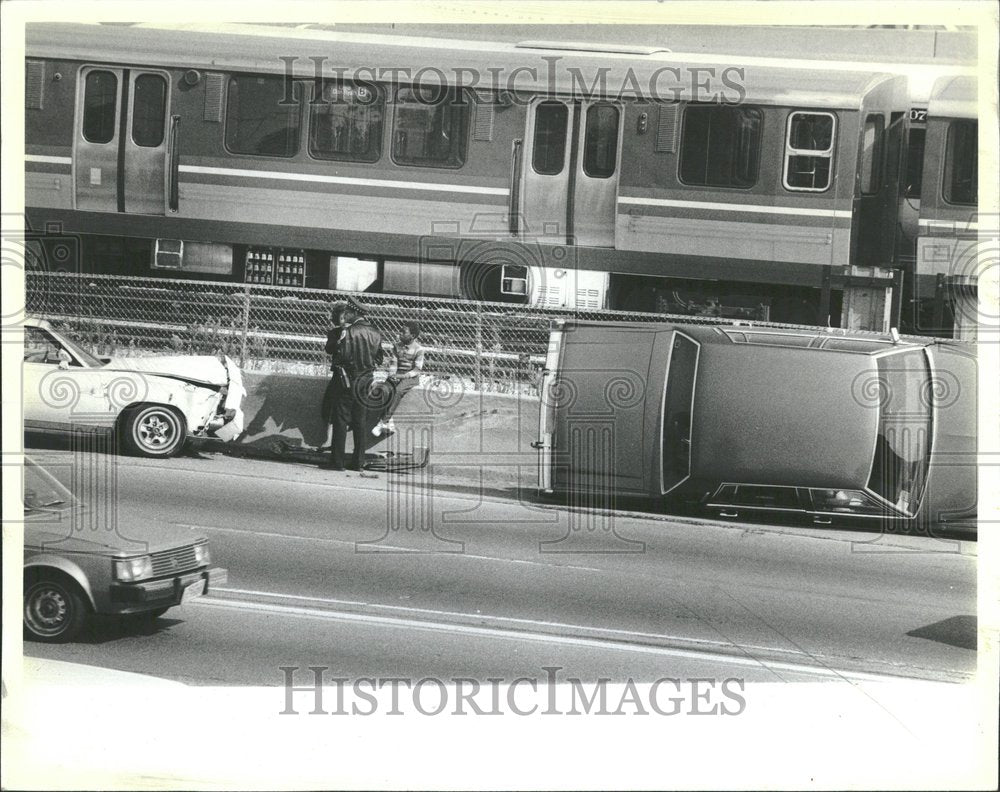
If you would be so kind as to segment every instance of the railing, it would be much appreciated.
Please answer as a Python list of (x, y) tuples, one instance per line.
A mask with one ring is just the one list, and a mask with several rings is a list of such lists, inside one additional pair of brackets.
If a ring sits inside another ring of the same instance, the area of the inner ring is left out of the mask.
[[(711, 317), (670, 315), (614, 311), (573, 311), (506, 304), (375, 294), (346, 294), (325, 290), (220, 282), (34, 271), (26, 273), (27, 311), (50, 321), (100, 355), (178, 353), (230, 355), (249, 371), (327, 375), (328, 359), (324, 347), (332, 302), (349, 297), (361, 305), (372, 324), (381, 331), (387, 342), (395, 341), (407, 320), (421, 323), (421, 341), (427, 349), (425, 371), (439, 378), (459, 378), (476, 391), (535, 393), (545, 357), (550, 320), (559, 317), (595, 320), (669, 322), (683, 324), (750, 324)], [(753, 327), (804, 327), (754, 322)]]

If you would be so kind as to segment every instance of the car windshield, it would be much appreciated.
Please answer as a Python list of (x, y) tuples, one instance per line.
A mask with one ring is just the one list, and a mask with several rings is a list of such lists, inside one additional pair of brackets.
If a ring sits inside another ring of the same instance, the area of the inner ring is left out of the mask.
[(59, 353), (60, 348), (64, 349), (73, 356), (76, 360), (65, 361), (70, 365), (77, 365), (77, 361), (87, 368), (100, 368), (105, 364), (74, 341), (61, 334), (57, 337), (43, 327), (26, 326), (24, 330), (24, 359), (29, 362), (38, 363), (59, 363), (61, 359)]
[(25, 515), (30, 514), (68, 509), (76, 503), (74, 496), (61, 484), (57, 480), (34, 463), (26, 460), (24, 467), (23, 501)]
[(932, 403), (932, 385), (928, 363), (923, 350), (909, 350), (877, 358), (880, 399), (878, 434), (868, 489), (911, 516), (917, 512), (925, 481), (931, 437)]

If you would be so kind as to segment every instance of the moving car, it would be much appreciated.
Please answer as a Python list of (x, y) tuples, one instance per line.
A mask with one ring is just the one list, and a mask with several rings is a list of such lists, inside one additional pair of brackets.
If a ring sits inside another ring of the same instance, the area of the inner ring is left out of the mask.
[(155, 617), (226, 582), (227, 570), (211, 566), (207, 538), (196, 531), (167, 525), (153, 526), (145, 522), (94, 529), (89, 521), (98, 515), (79, 500), (37, 461), (27, 458), (24, 467), (24, 637), (45, 642), (66, 642), (78, 637), (93, 614), (148, 614)]
[(538, 442), (540, 491), (609, 505), (619, 496), (641, 496), (668, 509), (696, 505), (728, 518), (763, 512), (805, 515), (822, 524), (839, 517), (887, 520), (912, 525), (975, 521), (976, 509), (977, 374), (974, 348), (957, 342), (829, 330), (801, 330), (739, 326), (696, 326), (558, 321), (553, 323), (543, 380)]
[(243, 431), (244, 418), (241, 406), (245, 393), (240, 369), (229, 357), (186, 356), (117, 357), (98, 359), (44, 320), (28, 319), (24, 327), (24, 427), (31, 431), (65, 433), (71, 430), (117, 431), (126, 450), (146, 457), (168, 457), (181, 451), (188, 437), (210, 435), (229, 441)]

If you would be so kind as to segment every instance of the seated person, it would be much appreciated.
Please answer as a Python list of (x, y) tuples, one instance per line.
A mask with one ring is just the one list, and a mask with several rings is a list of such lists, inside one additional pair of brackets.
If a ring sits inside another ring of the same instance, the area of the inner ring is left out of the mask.
[(419, 323), (412, 321), (405, 323), (398, 341), (394, 346), (396, 362), (395, 373), (385, 381), (390, 390), (388, 401), (378, 424), (372, 429), (372, 434), (379, 436), (386, 431), (393, 432), (395, 429), (392, 417), (406, 393), (417, 384), (424, 365), (425, 349), (418, 340), (421, 332)]

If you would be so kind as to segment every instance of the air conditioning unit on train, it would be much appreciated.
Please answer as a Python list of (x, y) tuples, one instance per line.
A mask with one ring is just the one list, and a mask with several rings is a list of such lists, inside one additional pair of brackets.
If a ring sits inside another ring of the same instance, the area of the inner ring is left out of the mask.
[(530, 304), (540, 307), (546, 307), (585, 310), (599, 310), (604, 308), (609, 282), (609, 273), (585, 270), (531, 267), (529, 282), (530, 288)]

